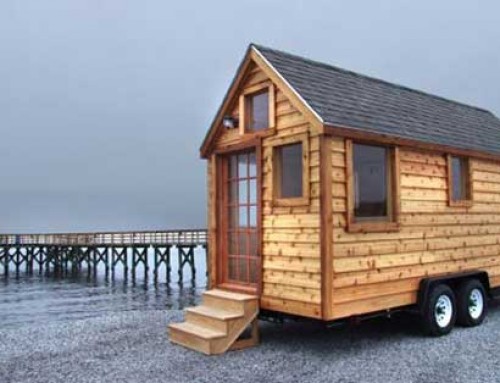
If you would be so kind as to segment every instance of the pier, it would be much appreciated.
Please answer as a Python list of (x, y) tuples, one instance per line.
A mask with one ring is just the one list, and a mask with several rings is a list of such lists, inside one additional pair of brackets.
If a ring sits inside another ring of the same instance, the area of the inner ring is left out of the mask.
[(206, 257), (208, 256), (207, 245), (207, 231), (203, 229), (182, 230), (115, 232), (74, 233), (50, 234), (0, 234), (0, 273), (7, 277), (10, 273), (18, 274), (22, 271), (29, 273), (37, 272), (42, 273), (46, 270), (62, 273), (68, 273), (72, 271), (81, 271), (84, 267), (89, 275), (97, 273), (98, 266), (102, 266), (106, 275), (114, 277), (115, 273), (119, 267), (125, 278), (130, 274), (135, 280), (138, 267), (141, 266), (146, 280), (152, 270), (155, 282), (158, 280), (160, 272), (164, 269), (166, 282), (171, 283), (172, 265), (172, 257), (177, 256), (177, 264), (178, 282), (183, 284), (184, 268), (189, 268), (192, 282), (196, 278), (195, 255), (195, 248), (202, 248)]

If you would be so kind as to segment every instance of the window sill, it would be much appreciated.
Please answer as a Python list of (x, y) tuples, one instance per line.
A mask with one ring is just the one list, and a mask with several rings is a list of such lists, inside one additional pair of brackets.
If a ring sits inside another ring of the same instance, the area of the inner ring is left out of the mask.
[(246, 130), (243, 134), (242, 132), (242, 137), (247, 138), (263, 138), (271, 136), (275, 134), (276, 133), (276, 129), (271, 127), (269, 128), (263, 129), (255, 131), (250, 130)]
[(449, 206), (452, 207), (462, 207), (467, 208), (472, 207), (473, 203), (473, 201), (471, 200), (450, 200), (449, 202)]
[(347, 228), (348, 233), (367, 233), (388, 232), (396, 232), (400, 230), (400, 225), (396, 222), (388, 222), (384, 221), (384, 222), (369, 221), (367, 222), (354, 222), (348, 223)]
[(295, 198), (277, 198), (273, 199), (273, 207), (289, 207), (304, 206), (308, 206), (309, 204), (309, 198), (305, 197), (299, 197)]

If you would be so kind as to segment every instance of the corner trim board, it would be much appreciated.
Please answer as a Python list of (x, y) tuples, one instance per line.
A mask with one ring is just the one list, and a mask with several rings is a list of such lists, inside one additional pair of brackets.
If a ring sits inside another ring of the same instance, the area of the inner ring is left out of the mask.
[(322, 276), (321, 274), (322, 316), (323, 320), (330, 320), (333, 316), (332, 298), (333, 290), (333, 219), (332, 196), (332, 171), (331, 140), (329, 136), (323, 134), (319, 136), (320, 142), (320, 189), (321, 193), (320, 200), (320, 236), (321, 264)]

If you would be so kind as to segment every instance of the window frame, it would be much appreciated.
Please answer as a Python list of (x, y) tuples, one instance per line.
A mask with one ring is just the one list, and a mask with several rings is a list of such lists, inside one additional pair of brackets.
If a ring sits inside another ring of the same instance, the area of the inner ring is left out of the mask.
[[(309, 137), (307, 133), (281, 138), (273, 140), (270, 145), (272, 169), (271, 191), (272, 195), (272, 206), (279, 207), (308, 206), (310, 203), (310, 176), (309, 161), (310, 157), (309, 150)], [(298, 197), (280, 197), (281, 180), (280, 173), (281, 169), (280, 156), (277, 155), (277, 151), (280, 147), (292, 145), (295, 144), (302, 144), (302, 196)]]
[[(239, 99), (239, 123), (240, 135), (245, 135), (266, 136), (274, 133), (275, 129), (275, 109), (276, 101), (274, 84), (271, 82), (266, 82), (251, 86), (243, 90)], [(257, 95), (264, 92), (268, 92), (268, 127), (260, 130), (253, 130), (249, 129), (249, 124), (248, 119), (250, 115), (249, 107), (249, 103), (248, 101), (250, 97)]]
[[(396, 146), (386, 145), (370, 141), (346, 139), (345, 144), (346, 166), (346, 172), (347, 226), (347, 231), (353, 233), (376, 232), (386, 232), (399, 231), (400, 227), (400, 171), (399, 148)], [(383, 147), (388, 150), (388, 158), (387, 197), (387, 209), (388, 213), (386, 217), (364, 217), (360, 219), (355, 217), (354, 159), (354, 144)]]
[[(473, 204), (473, 190), (472, 173), (471, 160), (469, 157), (449, 154), (447, 154), (447, 165), (448, 199), (448, 205), (451, 207), (471, 207)], [(452, 159), (454, 158), (458, 158), (466, 162), (466, 169), (462, 171), (462, 176), (465, 176), (466, 195), (466, 199), (455, 200), (453, 197), (453, 174)]]

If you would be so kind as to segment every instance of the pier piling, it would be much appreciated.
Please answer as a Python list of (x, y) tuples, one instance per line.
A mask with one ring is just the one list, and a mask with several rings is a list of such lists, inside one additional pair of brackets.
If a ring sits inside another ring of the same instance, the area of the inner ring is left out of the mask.
[(161, 267), (165, 268), (165, 279), (167, 284), (171, 283), (172, 263), (172, 249), (177, 248), (178, 261), (177, 266), (178, 281), (182, 285), (184, 281), (184, 268), (188, 267), (191, 274), (191, 283), (195, 281), (196, 275), (195, 252), (197, 248), (204, 250), (207, 258), (207, 230), (173, 230), (169, 231), (137, 232), (85, 233), (55, 234), (0, 234), (0, 275), (8, 276), (11, 264), (17, 276), (23, 269), (28, 273), (33, 273), (36, 267), (39, 273), (51, 271), (63, 275), (80, 271), (86, 266), (88, 276), (95, 275), (101, 266), (107, 278), (110, 274), (114, 279), (116, 267), (122, 267), (124, 279), (128, 277), (129, 268), (131, 267), (132, 279), (136, 278), (137, 267), (142, 266), (144, 273), (144, 280), (148, 279), (151, 263), (155, 283), (159, 281)]

